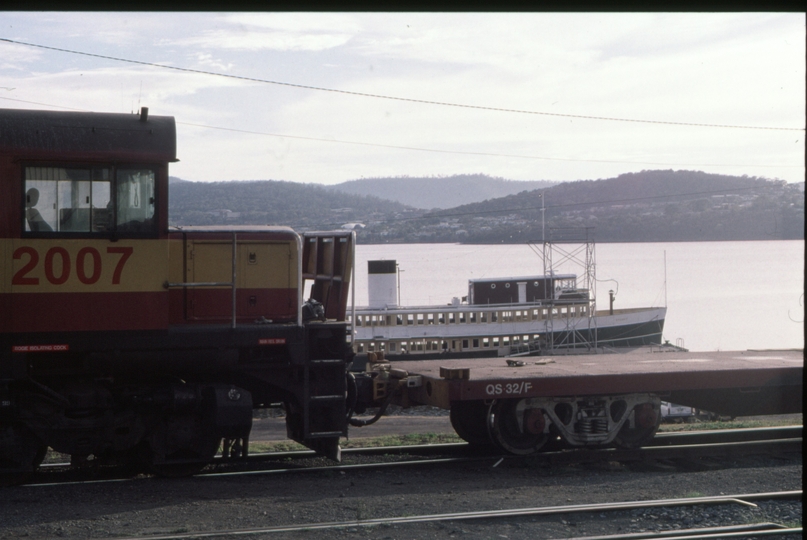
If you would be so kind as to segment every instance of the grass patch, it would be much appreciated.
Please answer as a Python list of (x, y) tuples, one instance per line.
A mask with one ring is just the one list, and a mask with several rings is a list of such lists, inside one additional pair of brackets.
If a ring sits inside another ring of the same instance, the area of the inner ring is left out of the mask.
[[(359, 438), (341, 439), (340, 444), (341, 448), (357, 448), (437, 444), (455, 443), (464, 442), (459, 436), (452, 434), (444, 434), (426, 433), (424, 434), (415, 434), (375, 437), (371, 438)], [(282, 441), (262, 442), (250, 442), (250, 453), (265, 452), (286, 452), (302, 450), (307, 450), (307, 448), (293, 441), (286, 440)]]
[(772, 427), (799, 425), (803, 425), (803, 418), (801, 414), (796, 414), (792, 415), (743, 417), (728, 421), (698, 421), (690, 423), (662, 423), (658, 432), (700, 431), (705, 430), (736, 429), (747, 428)]

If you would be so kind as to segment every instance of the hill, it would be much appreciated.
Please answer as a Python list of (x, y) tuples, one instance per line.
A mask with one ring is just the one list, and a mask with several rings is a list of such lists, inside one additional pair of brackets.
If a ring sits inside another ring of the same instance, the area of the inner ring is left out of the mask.
[(408, 243), (425, 242), (502, 243), (540, 242), (542, 237), (542, 205), (545, 209), (546, 234), (549, 239), (550, 229), (591, 227), (597, 242), (633, 242), (804, 239), (804, 184), (787, 184), (783, 181), (755, 177), (718, 175), (695, 171), (654, 170), (624, 174), (614, 178), (576, 181), (439, 210), (427, 211), (371, 196), (348, 194), (325, 186), (279, 181), (241, 181), (207, 183), (173, 180), (170, 184), (170, 222), (175, 225), (256, 224), (288, 225), (300, 231), (338, 228), (355, 223), (364, 224), (357, 237), (360, 243)]
[(532, 191), (426, 214), (416, 223), (410, 220), (401, 224), (371, 223), (360, 238), (367, 243), (396, 242), (428, 242), (505, 243), (540, 242), (542, 238), (542, 206), (545, 207), (546, 238), (550, 238), (550, 229), (592, 227), (596, 241), (604, 242), (638, 242), (791, 239), (804, 239), (804, 185), (788, 184), (780, 180), (710, 174), (697, 171), (660, 170), (624, 174), (611, 179), (568, 182), (538, 191)]
[(333, 229), (349, 223), (392, 217), (404, 217), (413, 211), (402, 204), (373, 197), (353, 195), (331, 191), (320, 185), (305, 184), (282, 181), (255, 181), (201, 182), (179, 181), (175, 179), (170, 185), (169, 210), (169, 222), (173, 225), (211, 225), (222, 224), (245, 225), (288, 225), (298, 230)]
[(549, 181), (515, 181), (478, 174), (441, 177), (416, 177), (370, 178), (349, 181), (327, 187), (344, 193), (373, 196), (398, 202), (415, 208), (426, 209), (445, 209), (514, 194), (529, 190), (543, 189), (558, 183)]

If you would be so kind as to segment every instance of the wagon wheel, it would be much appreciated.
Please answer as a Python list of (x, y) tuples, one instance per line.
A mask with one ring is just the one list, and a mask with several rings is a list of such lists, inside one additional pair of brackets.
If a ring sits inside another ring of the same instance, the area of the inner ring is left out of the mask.
[(550, 436), (545, 429), (547, 422), (543, 410), (534, 408), (530, 409), (518, 408), (520, 400), (497, 400), (490, 406), (489, 415), (489, 429), (490, 437), (496, 445), (506, 452), (517, 455), (529, 455), (537, 452), (549, 441)]
[(492, 443), (489, 433), (487, 423), (489, 416), (489, 406), (482, 401), (453, 401), (450, 407), (450, 420), (453, 428), (459, 436), (470, 444), (476, 446), (490, 446)]
[(172, 478), (192, 476), (198, 473), (213, 460), (220, 446), (221, 438), (213, 434), (206, 427), (200, 414), (176, 414), (162, 420), (155, 430), (141, 447), (141, 459), (148, 471), (159, 476)]
[(47, 450), (47, 446), (29, 430), (23, 426), (11, 424), (0, 424), (0, 487), (16, 485), (26, 482), (39, 466), (45, 457)]
[(618, 447), (623, 448), (638, 448), (650, 442), (653, 438), (660, 424), (661, 418), (660, 411), (655, 407), (653, 403), (648, 402), (635, 406), (633, 413), (634, 415), (633, 428), (630, 422), (626, 422), (620, 430), (614, 440), (614, 444)]

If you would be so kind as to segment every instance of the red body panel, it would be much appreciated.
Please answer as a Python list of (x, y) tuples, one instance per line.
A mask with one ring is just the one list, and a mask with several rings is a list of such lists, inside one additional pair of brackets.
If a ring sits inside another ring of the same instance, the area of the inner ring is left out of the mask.
[(10, 304), (11, 322), (11, 332), (16, 333), (42, 332), (140, 330), (166, 329), (168, 325), (168, 292), (85, 293), (62, 293), (40, 294), (20, 293), (0, 295), (0, 306)]
[[(170, 324), (175, 325), (197, 322), (205, 323), (230, 321), (232, 314), (232, 294), (230, 289), (171, 289), (170, 294)], [(297, 289), (237, 289), (236, 296), (237, 321), (250, 323), (262, 317), (277, 322), (288, 322), (297, 318)]]

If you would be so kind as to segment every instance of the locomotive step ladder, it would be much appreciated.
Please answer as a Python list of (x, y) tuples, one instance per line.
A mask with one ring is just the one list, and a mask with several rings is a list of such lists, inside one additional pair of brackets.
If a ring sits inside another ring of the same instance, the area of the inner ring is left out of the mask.
[(303, 417), (303, 434), (305, 439), (315, 439), (347, 436), (346, 405), (346, 393), (345, 364), (343, 359), (318, 359), (309, 361), (304, 368)]

